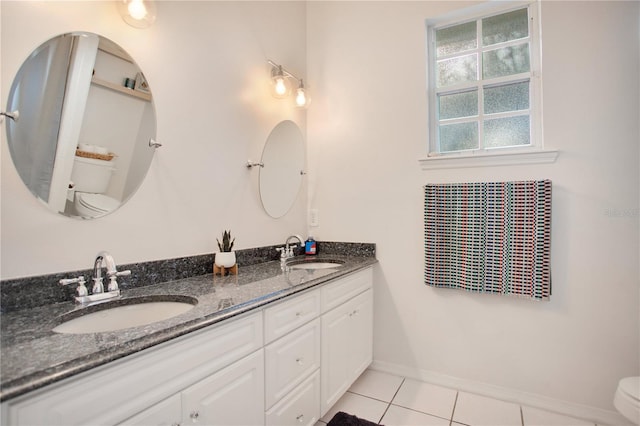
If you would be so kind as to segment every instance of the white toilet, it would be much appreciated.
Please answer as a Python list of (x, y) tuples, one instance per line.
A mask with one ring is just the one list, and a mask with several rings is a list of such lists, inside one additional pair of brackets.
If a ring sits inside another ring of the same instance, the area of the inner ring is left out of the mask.
[(102, 216), (113, 211), (119, 207), (121, 202), (104, 194), (107, 190), (112, 175), (115, 170), (112, 161), (108, 161), (97, 159), (75, 156), (71, 179), (75, 186), (74, 201), (74, 205), (78, 215), (85, 218), (90, 218)]
[(627, 377), (620, 380), (617, 390), (614, 397), (614, 406), (621, 414), (636, 424), (640, 424), (640, 377)]

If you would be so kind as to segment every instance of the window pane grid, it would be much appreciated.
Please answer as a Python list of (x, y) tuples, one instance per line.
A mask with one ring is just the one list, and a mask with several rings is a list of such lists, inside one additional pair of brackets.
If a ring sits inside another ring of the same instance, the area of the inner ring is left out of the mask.
[[(503, 80), (501, 84), (485, 84), (479, 83), (473, 86), (474, 90), (440, 91), (437, 95), (438, 106), (440, 106), (439, 100), (444, 97), (454, 95), (460, 95), (473, 92), (477, 92), (477, 106), (476, 108), (477, 114), (472, 114), (456, 117), (447, 117), (443, 118), (440, 114), (440, 108), (437, 109), (436, 117), (438, 124), (442, 124), (466, 121), (470, 118), (477, 117), (481, 120), (485, 118), (505, 117), (507, 116), (527, 114), (531, 112), (530, 95), (530, 80), (526, 80), (519, 79), (514, 81), (507, 80)], [(516, 106), (516, 108), (493, 112), (485, 112), (485, 90), (494, 90), (508, 88), (506, 87), (526, 83), (527, 89), (527, 107)]]
[[(462, 50), (439, 50), (435, 59), (436, 68), (448, 61), (455, 62), (461, 58), (475, 56), (475, 70), (467, 64), (461, 78), (449, 78), (445, 84), (438, 74), (435, 95), (436, 143), (439, 152), (482, 151), (506, 147), (531, 145), (531, 82), (532, 74), (530, 61), (531, 51), (530, 41), (531, 33), (528, 8), (475, 20), (476, 43), (470, 40), (469, 31), (474, 21), (447, 27), (449, 34), (464, 31), (466, 47)], [(460, 106), (460, 112), (455, 111), (456, 104), (447, 100), (468, 92), (476, 92), (476, 108), (469, 105)], [(494, 24), (493, 34), (483, 34), (483, 23)], [(495, 30), (496, 26), (508, 27), (513, 30), (506, 35)], [(517, 16), (519, 22), (511, 22), (507, 15)], [(450, 103), (443, 108), (443, 99)], [(441, 30), (436, 28), (434, 34)]]
[(506, 84), (528, 81), (532, 78), (532, 72), (528, 72), (482, 80), (459, 83), (459, 84), (446, 87), (442, 87), (434, 88), (434, 92), (438, 95), (458, 93), (478, 88), (479, 89)]

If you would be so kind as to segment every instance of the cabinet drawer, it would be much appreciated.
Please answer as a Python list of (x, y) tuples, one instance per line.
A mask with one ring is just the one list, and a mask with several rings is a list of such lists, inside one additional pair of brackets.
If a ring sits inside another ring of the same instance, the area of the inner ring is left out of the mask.
[(283, 397), (315, 370), (320, 367), (320, 318), (317, 319), (269, 345), (265, 349), (266, 383), (266, 408), (270, 407)]
[(323, 313), (328, 311), (336, 307), (364, 291), (372, 287), (373, 275), (372, 267), (354, 274), (338, 280), (321, 288), (321, 304)]
[(320, 380), (318, 370), (266, 413), (266, 426), (298, 426), (302, 425), (311, 426), (315, 425), (320, 416), (319, 407)]
[(265, 334), (265, 343), (269, 343), (317, 317), (320, 312), (320, 294), (319, 290), (315, 290), (300, 296), (297, 296), (293, 299), (268, 308), (264, 312)]

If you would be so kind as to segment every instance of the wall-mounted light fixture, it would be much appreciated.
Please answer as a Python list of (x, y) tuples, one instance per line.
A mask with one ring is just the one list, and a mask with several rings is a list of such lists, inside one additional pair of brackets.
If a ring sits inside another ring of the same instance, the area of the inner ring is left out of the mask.
[(141, 29), (150, 27), (155, 21), (156, 17), (156, 8), (154, 0), (116, 0), (118, 11), (125, 22), (130, 25), (136, 28), (141, 28)]
[(306, 108), (310, 102), (310, 97), (302, 79), (299, 78), (292, 74), (281, 66), (268, 59), (268, 62), (271, 66), (272, 93), (275, 98), (284, 98), (288, 96), (291, 91), (290, 88), (288, 78), (295, 79), (298, 84), (295, 94), (295, 106), (302, 108)]

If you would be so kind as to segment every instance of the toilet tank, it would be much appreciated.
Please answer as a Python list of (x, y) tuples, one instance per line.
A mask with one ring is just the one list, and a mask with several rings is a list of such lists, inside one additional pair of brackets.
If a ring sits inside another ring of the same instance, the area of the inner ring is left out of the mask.
[(75, 156), (71, 179), (75, 186), (76, 191), (96, 193), (106, 193), (112, 174), (115, 170), (114, 161), (109, 161)]

